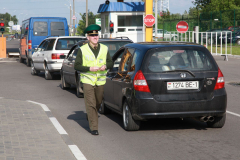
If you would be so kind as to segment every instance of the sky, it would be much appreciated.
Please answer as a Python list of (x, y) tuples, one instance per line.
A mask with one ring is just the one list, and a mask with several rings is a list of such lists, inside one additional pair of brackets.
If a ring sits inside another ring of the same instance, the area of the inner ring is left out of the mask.
[[(70, 22), (70, 3), (72, 7), (73, 5), (73, 0), (0, 0), (1, 4), (0, 9), (0, 13), (3, 14), (7, 12), (12, 15), (16, 15), (20, 23), (17, 23), (21, 25), (22, 20), (26, 19), (30, 17), (39, 17), (43, 16), (50, 17), (66, 17)], [(188, 11), (190, 7), (193, 7), (192, 0), (169, 0), (169, 7), (170, 13), (178, 13), (183, 14), (185, 10)], [(78, 20), (82, 19), (81, 18), (79, 14), (79, 13), (83, 13), (82, 14), (86, 12), (86, 0), (74, 0), (75, 4), (75, 14)], [(105, 0), (87, 0), (88, 2), (88, 9), (96, 15), (100, 4), (106, 3), (105, 2)], [(124, 0), (124, 2), (137, 2), (140, 0)], [(110, 2), (115, 2), (118, 0), (110, 0)]]

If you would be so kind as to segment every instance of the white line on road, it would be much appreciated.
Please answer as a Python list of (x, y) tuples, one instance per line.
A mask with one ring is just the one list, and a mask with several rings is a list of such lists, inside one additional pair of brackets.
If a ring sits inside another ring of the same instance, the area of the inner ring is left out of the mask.
[(227, 113), (240, 117), (240, 115), (233, 112), (227, 111), (226, 110)]
[[(77, 160), (87, 160), (85, 156), (82, 153), (79, 148), (75, 145), (68, 145), (69, 148)], [(50, 120), (53, 124), (59, 133), (59, 134), (64, 135), (68, 135), (68, 134), (61, 125), (55, 117), (49, 117)], [(29, 100), (27, 100), (28, 102), (40, 105), (44, 111), (51, 112), (48, 107), (44, 104), (36, 102)]]
[(49, 118), (59, 133), (60, 134), (67, 134), (67, 133), (57, 120), (55, 117), (49, 117)]
[(76, 145), (68, 145), (68, 146), (76, 158), (78, 160), (87, 160), (85, 157)]
[(50, 111), (48, 107), (44, 104), (43, 104), (36, 102), (28, 100), (27, 101), (29, 102), (40, 105), (43, 109), (45, 111)]

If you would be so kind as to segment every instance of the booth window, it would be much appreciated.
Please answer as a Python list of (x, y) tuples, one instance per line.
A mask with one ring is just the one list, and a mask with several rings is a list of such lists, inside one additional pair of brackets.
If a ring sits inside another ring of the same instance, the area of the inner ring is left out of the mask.
[(143, 15), (128, 15), (122, 16), (122, 15), (120, 16), (119, 14), (118, 19), (118, 27), (123, 27), (132, 26), (130, 27), (135, 26), (141, 26), (142, 28), (143, 24)]
[(105, 15), (105, 32), (103, 33), (108, 33), (109, 31), (109, 24), (108, 15)]

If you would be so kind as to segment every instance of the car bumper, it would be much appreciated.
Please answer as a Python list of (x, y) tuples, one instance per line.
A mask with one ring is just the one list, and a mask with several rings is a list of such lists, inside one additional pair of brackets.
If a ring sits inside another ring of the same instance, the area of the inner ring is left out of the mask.
[(147, 96), (143, 96), (146, 98), (135, 98), (138, 96), (135, 96), (132, 104), (130, 105), (132, 106), (131, 111), (134, 119), (137, 120), (144, 120), (158, 118), (184, 118), (189, 117), (210, 116), (220, 116), (225, 114), (226, 113), (227, 101), (227, 95), (225, 89), (222, 89), (214, 91), (214, 98), (210, 100), (190, 101), (185, 101), (163, 102), (159, 102), (155, 100), (152, 98), (147, 98)]
[(49, 71), (52, 72), (59, 72), (61, 70), (62, 66), (62, 62), (54, 61), (48, 61), (47, 63)]

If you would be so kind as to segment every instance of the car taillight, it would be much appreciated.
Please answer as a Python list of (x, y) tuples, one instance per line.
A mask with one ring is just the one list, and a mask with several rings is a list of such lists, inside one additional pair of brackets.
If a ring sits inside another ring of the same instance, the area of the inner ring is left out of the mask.
[(28, 49), (32, 49), (32, 41), (30, 40), (28, 40)]
[(65, 55), (62, 53), (52, 53), (52, 54), (51, 58), (54, 59), (60, 59), (60, 55)]
[(218, 69), (218, 75), (216, 84), (214, 90), (215, 90), (219, 89), (224, 88), (225, 82), (224, 77), (220, 69)]
[(136, 74), (134, 78), (134, 89), (137, 91), (146, 92), (150, 92), (147, 82), (141, 70), (139, 70)]

